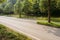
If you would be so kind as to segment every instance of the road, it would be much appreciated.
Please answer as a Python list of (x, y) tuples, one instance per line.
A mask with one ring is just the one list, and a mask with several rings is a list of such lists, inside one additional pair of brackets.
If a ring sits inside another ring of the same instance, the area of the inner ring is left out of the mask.
[(36, 21), (35, 20), (25, 19), (20, 19), (22, 18), (18, 19), (20, 18), (8, 17), (4, 16), (0, 16), (0, 24), (3, 24), (12, 29), (19, 32), (31, 37), (35, 39), (36, 40), (60, 40), (60, 29), (58, 28), (54, 28), (42, 25), (36, 24)]

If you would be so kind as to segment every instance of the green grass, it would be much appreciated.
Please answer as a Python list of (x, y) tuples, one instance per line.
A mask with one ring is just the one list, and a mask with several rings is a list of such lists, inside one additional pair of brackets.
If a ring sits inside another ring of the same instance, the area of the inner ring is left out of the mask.
[[(20, 18), (25, 18), (30, 19), (28, 18), (33, 19), (43, 20), (47, 20), (47, 17), (39, 17), (31, 16), (21, 15), (22, 17)], [(52, 17), (51, 20), (53, 21), (60, 22), (60, 17), (58, 18)], [(19, 15), (17, 13), (16, 15), (15, 14), (11, 15), (7, 15), (10, 16), (14, 17), (19, 18)]]
[[(37, 23), (40, 24), (46, 25), (58, 28), (60, 28), (60, 17), (58, 18), (59, 17), (54, 18), (56, 17), (51, 17), (51, 23), (46, 22), (48, 21), (47, 17), (37, 17), (29, 16), (31, 17), (22, 15), (22, 18), (32, 19), (36, 20), (37, 19), (38, 20)], [(15, 17), (19, 18), (19, 15), (14, 15), (14, 14), (10, 16)]]
[(8, 28), (7, 27), (0, 24), (0, 40), (33, 40), (29, 37), (28, 37), (25, 35), (21, 33), (21, 34), (14, 31)]
[(53, 27), (60, 28), (60, 18), (51, 18), (51, 23), (48, 23), (48, 22), (47, 18), (38, 18), (37, 23), (40, 24), (49, 26)]
[[(58, 18), (52, 17), (51, 16), (51, 20), (56, 22), (60, 22), (60, 16), (59, 18), (57, 17)], [(37, 20), (48, 20), (47, 17), (38, 17)]]

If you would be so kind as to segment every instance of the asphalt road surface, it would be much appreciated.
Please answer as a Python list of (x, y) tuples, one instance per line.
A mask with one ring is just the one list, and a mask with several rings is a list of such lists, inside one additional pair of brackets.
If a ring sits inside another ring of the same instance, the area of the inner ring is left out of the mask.
[(54, 28), (42, 25), (40, 25), (36, 24), (36, 21), (34, 20), (27, 19), (23, 19), (19, 18), (21, 19), (17, 18), (4, 16), (0, 16), (0, 24), (6, 25), (8, 27), (14, 30), (24, 34), (31, 37), (35, 40), (60, 40), (60, 29), (58, 28)]

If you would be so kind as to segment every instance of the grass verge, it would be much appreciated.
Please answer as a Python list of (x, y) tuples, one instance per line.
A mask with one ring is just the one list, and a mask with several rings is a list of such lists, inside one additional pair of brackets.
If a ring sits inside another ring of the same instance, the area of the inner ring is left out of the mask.
[(47, 20), (38, 20), (37, 23), (40, 24), (49, 26), (53, 27), (60, 28), (60, 22), (57, 22), (51, 21), (51, 23), (48, 23)]
[(33, 40), (31, 38), (27, 37), (27, 36), (16, 32), (8, 28), (7, 27), (0, 24), (0, 40)]

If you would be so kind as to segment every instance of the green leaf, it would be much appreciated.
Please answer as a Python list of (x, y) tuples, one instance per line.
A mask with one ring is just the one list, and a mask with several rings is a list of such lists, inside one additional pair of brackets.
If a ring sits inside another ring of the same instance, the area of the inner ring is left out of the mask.
[(6, 1), (7, 0), (0, 0), (0, 3), (2, 3)]

